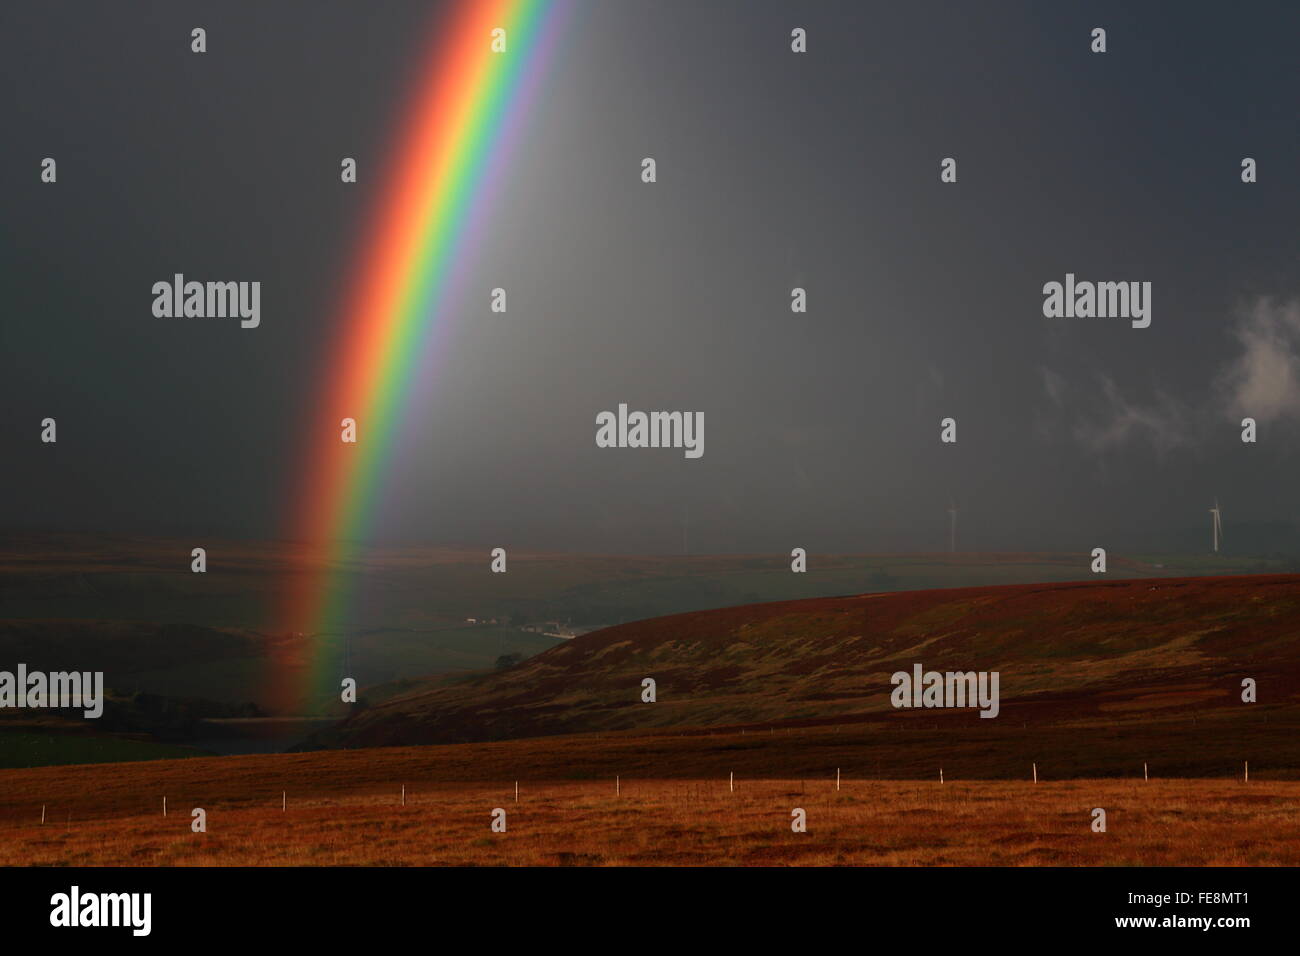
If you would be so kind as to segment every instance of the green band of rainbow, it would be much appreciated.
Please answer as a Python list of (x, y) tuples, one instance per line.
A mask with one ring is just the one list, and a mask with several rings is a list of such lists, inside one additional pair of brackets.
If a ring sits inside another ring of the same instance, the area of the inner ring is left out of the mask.
[[(338, 694), (338, 638), (350, 628), (355, 609), (359, 548), (369, 540), (383, 480), (391, 466), (414, 377), (454, 284), (456, 272), (490, 204), (494, 176), (500, 172), (548, 60), (561, 19), (558, 0), (470, 0), (453, 4), (437, 21), (433, 45), (400, 126), (401, 133), (343, 315), (339, 338), (330, 356), (307, 457), (311, 465), (291, 536), (308, 543), (311, 569), (291, 587), (282, 628), (308, 637), (305, 654), (301, 640), (288, 641), (276, 667), (274, 696), (280, 707), (296, 710)], [(341, 441), (341, 422), (348, 417), (356, 421), (356, 444)], [(505, 50), (494, 50), (498, 30), (504, 30)]]

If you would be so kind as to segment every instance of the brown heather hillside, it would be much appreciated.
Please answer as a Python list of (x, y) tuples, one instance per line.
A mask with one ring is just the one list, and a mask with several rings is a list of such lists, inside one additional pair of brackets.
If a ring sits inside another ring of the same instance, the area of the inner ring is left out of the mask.
[[(1275, 757), (1274, 768), (1300, 768), (1295, 748), (1273, 746), (1300, 717), (1300, 575), (1274, 575), (1136, 580), (954, 589), (781, 602), (678, 615), (611, 627), (557, 646), (511, 669), (396, 696), (357, 713), (314, 739), (323, 748), (482, 741), (576, 733), (721, 728), (768, 734), (772, 726), (849, 724), (882, 730), (935, 731), (935, 759), (998, 747), (994, 740), (1016, 731), (1049, 732), (1054, 741), (1082, 740), (1080, 758), (1105, 775), (1109, 752), (1140, 760), (1156, 741), (1188, 772), (1220, 773), (1234, 762), (1247, 738)], [(980, 719), (975, 710), (893, 710), (889, 675), (916, 663), (933, 670), (1000, 671), (1002, 711), (996, 720)], [(1239, 699), (1244, 676), (1258, 681), (1260, 703), (1247, 706)], [(640, 702), (641, 680), (656, 679), (658, 702)], [(1028, 739), (1016, 750), (1034, 751)]]

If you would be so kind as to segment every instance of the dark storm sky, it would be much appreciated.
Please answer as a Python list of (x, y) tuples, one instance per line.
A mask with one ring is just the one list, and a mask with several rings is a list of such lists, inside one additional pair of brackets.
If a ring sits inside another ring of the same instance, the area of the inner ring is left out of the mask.
[[(463, 283), (474, 292), (443, 324), (433, 383), (408, 419), (412, 441), (388, 483), (377, 539), (633, 552), (679, 550), (686, 511), (691, 551), (938, 549), (946, 545), (948, 496), (957, 497), (964, 549), (1169, 548), (1209, 525), (1205, 510), (1218, 495), (1229, 542), (1235, 525), (1300, 519), (1300, 237), (1300, 74), (1295, 67), (1296, 4), (791, 3), (578, 1)], [(310, 479), (296, 458), (344, 279), (355, 266), (410, 74), (429, 47), (429, 4), (336, 2), (102, 4), (10, 0), (0, 13), (3, 318), (0, 324), (0, 528), (282, 537), (291, 490)], [(244, 331), (235, 320), (154, 318), (151, 286), (178, 271), (193, 279), (262, 281), (262, 326)], [(619, 404), (705, 413), (705, 454), (595, 447), (595, 415)], [(1151, 281), (1154, 320), (1144, 331), (1121, 319), (1044, 319), (1041, 287), (1070, 271), (1081, 279)], [(1237, 422), (1250, 413), (1260, 420), (1260, 443), (1242, 445)], [(359, 159), (360, 183), (339, 183), (340, 157)], [(939, 420), (957, 418), (958, 445), (939, 444)], [(508, 289), (508, 314), (488, 311), (488, 290)], [(189, 52), (191, 27), (207, 28), (209, 53)], [(790, 313), (791, 287), (808, 289), (809, 313)], [(1093, 26), (1107, 28), (1109, 53), (1088, 51)], [(39, 442), (43, 417), (58, 419), (58, 445)], [(790, 53), (789, 31), (807, 28), (809, 53)], [(940, 184), (939, 161), (957, 158), (958, 183)], [(1259, 183), (1240, 183), (1242, 157), (1259, 161)], [(57, 158), (58, 184), (38, 181), (43, 157)], [(641, 184), (640, 160), (655, 157), (659, 182)]]

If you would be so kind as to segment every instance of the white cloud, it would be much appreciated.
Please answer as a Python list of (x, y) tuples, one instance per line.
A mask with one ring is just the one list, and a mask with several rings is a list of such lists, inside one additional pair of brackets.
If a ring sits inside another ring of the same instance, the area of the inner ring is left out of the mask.
[(1233, 333), (1241, 352), (1215, 380), (1218, 396), (1225, 413), (1234, 418), (1249, 416), (1262, 423), (1290, 419), (1300, 419), (1300, 299), (1279, 303), (1269, 298), (1260, 298), (1240, 314)]
[[(1262, 423), (1300, 420), (1300, 298), (1282, 302), (1261, 296), (1239, 311), (1231, 330), (1235, 353), (1215, 374), (1210, 392), (1202, 402), (1184, 401), (1157, 389), (1148, 401), (1135, 399), (1106, 374), (1097, 375), (1094, 394), (1100, 397), (1085, 408), (1080, 397), (1091, 392), (1085, 388), (1069, 388), (1064, 378), (1048, 368), (1040, 368), (1044, 394), (1051, 404), (1053, 421), (1047, 422), (1040, 413), (1035, 428), (1041, 432), (1067, 429), (1080, 444), (1096, 453), (1139, 442), (1162, 453), (1189, 444), (1212, 431), (1211, 422), (1251, 417)], [(1066, 399), (1068, 388), (1075, 418), (1067, 424), (1060, 420), (1072, 410)]]
[(1183, 403), (1162, 392), (1157, 392), (1154, 401), (1146, 404), (1129, 400), (1109, 376), (1100, 376), (1102, 402), (1101, 415), (1092, 420), (1083, 420), (1074, 425), (1073, 434), (1080, 443), (1094, 451), (1103, 451), (1138, 439), (1163, 453), (1187, 442), (1190, 432), (1188, 425), (1189, 414)]

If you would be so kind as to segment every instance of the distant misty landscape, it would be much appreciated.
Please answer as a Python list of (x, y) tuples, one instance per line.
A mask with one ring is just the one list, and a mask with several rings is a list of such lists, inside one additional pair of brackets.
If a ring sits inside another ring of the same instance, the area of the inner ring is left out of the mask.
[[(277, 634), (272, 609), (295, 573), (292, 549), (274, 543), (212, 542), (206, 574), (191, 574), (185, 543), (172, 540), (21, 533), (0, 537), (0, 657), (46, 670), (102, 670), (112, 693), (105, 718), (97, 723), (20, 711), (4, 712), (0, 762), (25, 766), (94, 756), (97, 737), (103, 759), (172, 755), (177, 746), (212, 752), (265, 752), (290, 748), (345, 715), (348, 709), (331, 693), (297, 714), (277, 711), (266, 681), (275, 661), (297, 648), (335, 661), (335, 687), (345, 676), (357, 680), (363, 707), (415, 689), (517, 664), (551, 647), (601, 628), (675, 614), (758, 603), (868, 593), (1090, 579), (1088, 554), (928, 554), (858, 555), (810, 554), (806, 573), (792, 573), (789, 555), (618, 555), (514, 554), (505, 576), (488, 572), (488, 550), (376, 549), (366, 557), (357, 628), (347, 633)], [(1163, 554), (1110, 555), (1109, 578), (1288, 572), (1300, 570), (1300, 558), (1284, 553), (1241, 554), (1235, 547), (1216, 555), (1190, 550)]]

